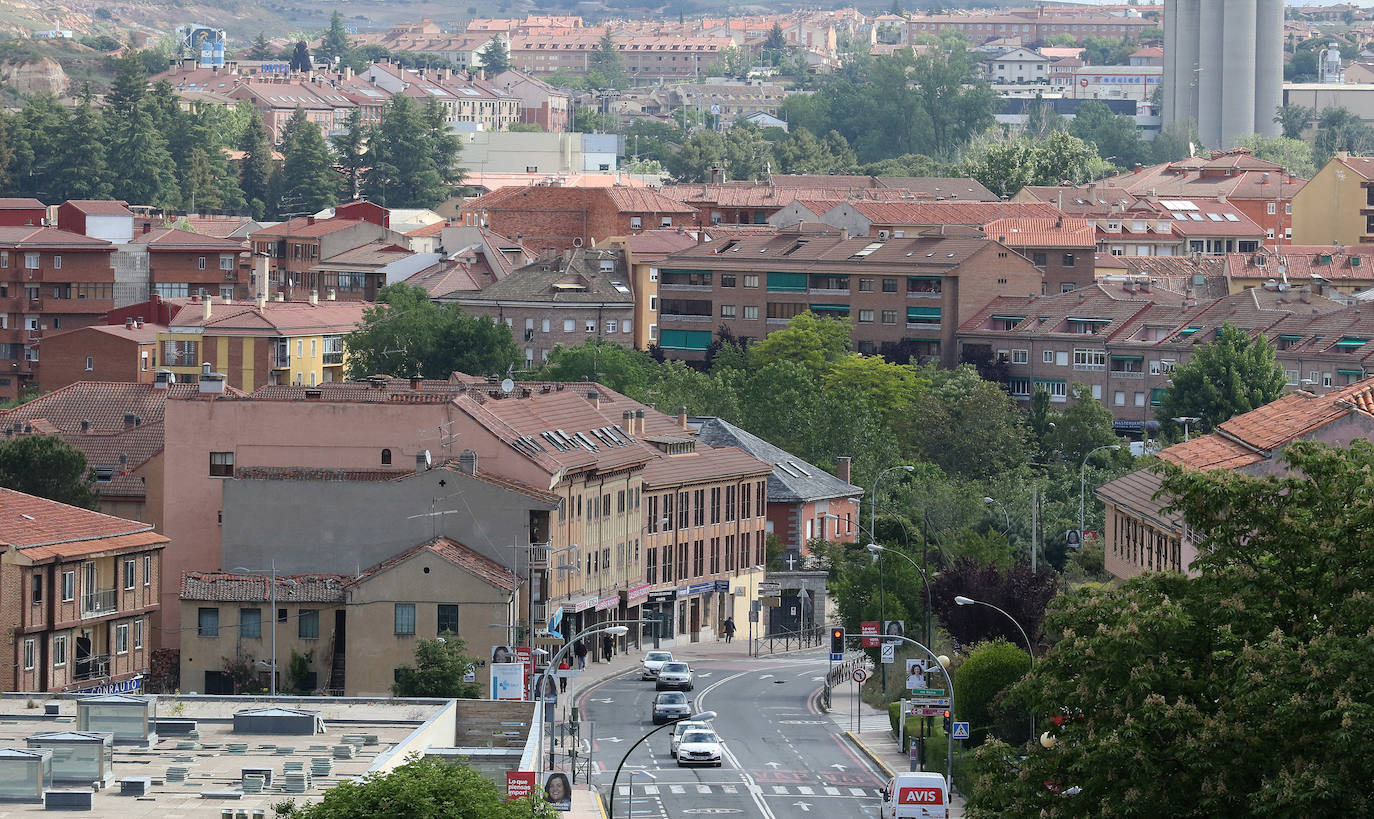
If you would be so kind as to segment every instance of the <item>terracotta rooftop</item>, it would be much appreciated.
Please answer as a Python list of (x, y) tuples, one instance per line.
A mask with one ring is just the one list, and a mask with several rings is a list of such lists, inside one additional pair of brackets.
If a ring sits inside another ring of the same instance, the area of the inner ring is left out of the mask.
[(104, 334), (117, 339), (121, 339), (139, 343), (155, 343), (158, 332), (166, 332), (167, 327), (163, 325), (145, 323), (141, 326), (127, 326), (123, 324), (109, 325), (94, 325), (45, 335), (41, 342), (57, 337), (82, 332), (92, 332)]
[(1096, 224), (1092, 220), (1058, 217), (1007, 217), (984, 224), (984, 230), (989, 237), (997, 239), (1010, 247), (1054, 247), (1097, 248)]
[(68, 200), (64, 203), (88, 215), (125, 216), (132, 217), (132, 213), (129, 209), (127, 203), (121, 200)]
[(148, 246), (150, 250), (168, 250), (185, 251), (202, 249), (211, 251), (228, 253), (248, 250), (247, 241), (240, 239), (223, 238), (171, 227), (153, 227), (147, 232), (135, 232), (130, 244), (140, 244)]
[(328, 219), (317, 219), (313, 217), (298, 217), (282, 223), (264, 228), (251, 234), (250, 238), (255, 240), (263, 238), (312, 238), (366, 224), (363, 220), (334, 218)]
[[(86, 541), (106, 541), (131, 535), (146, 544), (169, 542), (167, 538), (152, 532), (152, 525), (111, 516), (0, 487), (0, 546), (28, 550), (36, 547), (65, 548)], [(111, 548), (108, 542), (101, 546), (101, 550)]]
[(933, 202), (922, 200), (883, 202), (856, 200), (845, 204), (872, 223), (880, 225), (957, 225), (980, 226), (996, 220), (1011, 217), (1038, 217), (1055, 218), (1061, 214), (1053, 205), (1044, 203), (998, 202)]
[(17, 197), (0, 198), (0, 210), (15, 210), (46, 209), (46, 205), (35, 198)]
[(1235, 253), (1226, 255), (1228, 273), (1232, 279), (1281, 280), (1285, 275), (1289, 283), (1296, 286), (1315, 280), (1336, 281), (1374, 279), (1374, 246), (1333, 247), (1328, 245), (1308, 246), (1291, 245), (1265, 248), (1261, 253), (1241, 254)]
[(647, 465), (641, 474), (645, 487), (656, 487), (688, 481), (707, 479), (733, 479), (771, 475), (773, 467), (741, 449), (732, 446), (708, 447), (701, 442), (694, 452), (674, 455), (664, 454)]
[[(266, 603), (272, 599), (270, 576), (220, 572), (202, 572), (190, 571), (183, 574), (180, 589), (180, 599), (193, 601), (252, 602)], [(278, 575), (276, 579), (277, 603), (297, 602), (342, 603), (345, 599), (345, 582), (349, 579), (342, 575)]]
[[(66, 433), (80, 433), (82, 420), (90, 422), (87, 432), (106, 433), (123, 431), (127, 428), (159, 422), (163, 419), (165, 400), (169, 397), (191, 396), (199, 392), (196, 384), (174, 384), (165, 389), (155, 389), (153, 385), (124, 382), (76, 382), (9, 410), (0, 410), (0, 428), (44, 420)], [(133, 415), (136, 423), (126, 422), (126, 415)]]
[(517, 577), (513, 572), (456, 541), (445, 537), (439, 537), (412, 548), (365, 570), (356, 577), (347, 580), (346, 585), (351, 586), (364, 582), (372, 577), (397, 565), (424, 551), (429, 551), (491, 584), (507, 591), (513, 591), (517, 584)]
[(204, 317), (203, 306), (193, 304), (179, 312), (173, 322), (174, 328), (199, 327), (208, 335), (247, 335), (256, 336), (264, 334), (293, 336), (319, 333), (336, 334), (351, 332), (362, 320), (364, 311), (373, 305), (367, 302), (321, 301), (315, 305), (308, 302), (267, 301), (261, 308), (255, 303), (211, 304), (211, 316), (207, 321)]
[(53, 227), (33, 226), (0, 226), (0, 247), (21, 248), (56, 248), (114, 252), (116, 246), (108, 241)]

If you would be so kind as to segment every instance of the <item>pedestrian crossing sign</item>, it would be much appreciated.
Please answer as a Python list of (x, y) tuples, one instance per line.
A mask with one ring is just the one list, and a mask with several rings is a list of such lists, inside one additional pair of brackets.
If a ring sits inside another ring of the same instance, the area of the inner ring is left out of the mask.
[(953, 723), (953, 739), (960, 740), (965, 740), (969, 739), (970, 730), (969, 729), (969, 722), (965, 721), (957, 721)]

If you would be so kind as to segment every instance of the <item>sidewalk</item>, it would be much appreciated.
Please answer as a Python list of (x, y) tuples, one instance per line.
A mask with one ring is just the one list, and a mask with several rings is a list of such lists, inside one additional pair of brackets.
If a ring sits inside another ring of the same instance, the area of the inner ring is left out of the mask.
[[(889, 714), (862, 701), (858, 694), (859, 686), (846, 681), (832, 690), (829, 717), (842, 730), (849, 741), (880, 770), (888, 776), (910, 770), (910, 759), (902, 750), (892, 732)], [(965, 798), (956, 792), (951, 800), (949, 816), (953, 819), (964, 816)]]

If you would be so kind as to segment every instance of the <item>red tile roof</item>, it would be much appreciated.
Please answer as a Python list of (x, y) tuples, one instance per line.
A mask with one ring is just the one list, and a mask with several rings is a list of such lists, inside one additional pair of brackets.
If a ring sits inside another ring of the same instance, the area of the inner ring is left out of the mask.
[(0, 226), (0, 247), (21, 248), (56, 248), (113, 252), (116, 246), (108, 241), (53, 227), (17, 226)]
[(169, 542), (167, 538), (152, 532), (152, 525), (111, 516), (0, 487), (0, 546), (26, 550), (46, 546), (54, 556), (87, 541), (105, 541), (100, 550), (111, 548), (110, 540), (128, 536), (148, 535), (133, 539), (140, 545)]
[(846, 204), (874, 224), (885, 225), (938, 225), (942, 224), (980, 226), (999, 219), (1011, 217), (1056, 217), (1061, 214), (1053, 205), (1045, 203), (1003, 202), (935, 202), (923, 200), (911, 200), (892, 202), (880, 202), (868, 200), (856, 200)]
[(163, 401), (170, 397), (193, 395), (199, 391), (197, 384), (174, 384), (164, 390), (155, 389), (153, 385), (124, 382), (76, 382), (9, 410), (0, 411), (0, 428), (17, 422), (24, 423), (45, 419), (66, 433), (81, 433), (81, 421), (90, 421), (87, 432), (104, 433), (125, 431), (125, 414), (134, 415), (144, 425), (162, 421), (164, 413)]
[(516, 575), (509, 569), (447, 537), (439, 537), (412, 548), (365, 570), (356, 577), (346, 581), (346, 586), (357, 585), (425, 551), (431, 552), (490, 584), (507, 591), (513, 591), (517, 583)]
[(1096, 225), (1092, 220), (1057, 217), (1007, 217), (984, 224), (984, 230), (988, 237), (996, 239), (1010, 247), (1064, 247), (1097, 248)]
[(326, 219), (317, 219), (313, 217), (298, 217), (277, 225), (266, 227), (249, 235), (251, 239), (270, 238), (309, 238), (318, 237), (364, 224), (371, 224), (362, 220), (334, 218)]
[(212, 304), (210, 320), (205, 320), (203, 309), (196, 309), (199, 305), (182, 310), (173, 321), (173, 328), (201, 327), (207, 335), (259, 336), (265, 333), (290, 336), (323, 333), (337, 334), (351, 332), (362, 320), (364, 311), (374, 305), (368, 302), (322, 301), (317, 304), (306, 302), (282, 302), (268, 301), (260, 308), (256, 303)]
[(766, 477), (772, 473), (773, 467), (739, 448), (731, 447), (707, 448), (704, 443), (699, 443), (695, 452), (676, 455), (663, 455), (645, 466), (642, 476), (645, 487), (662, 487), (687, 482), (714, 479), (726, 480), (747, 477)]
[(670, 198), (652, 189), (644, 188), (613, 187), (601, 189), (620, 212), (641, 213), (680, 213), (689, 214), (696, 213), (695, 209), (675, 199)]
[(246, 240), (225, 238), (169, 227), (155, 227), (147, 232), (136, 232), (129, 244), (144, 244), (151, 250), (166, 250), (185, 251), (202, 249), (218, 252), (246, 251), (248, 247)]
[(67, 200), (66, 204), (88, 215), (127, 216), (132, 217), (132, 213), (129, 209), (127, 203), (121, 200)]
[(0, 210), (6, 210), (17, 209), (21, 210), (42, 209), (46, 209), (45, 204), (34, 198), (12, 197), (0, 198)]
[[(268, 603), (272, 598), (271, 579), (268, 575), (189, 571), (183, 574), (180, 587), (180, 599), (196, 601), (247, 602)], [(349, 577), (343, 575), (278, 575), (276, 579), (277, 603), (296, 602), (343, 603), (346, 597), (345, 584)]]

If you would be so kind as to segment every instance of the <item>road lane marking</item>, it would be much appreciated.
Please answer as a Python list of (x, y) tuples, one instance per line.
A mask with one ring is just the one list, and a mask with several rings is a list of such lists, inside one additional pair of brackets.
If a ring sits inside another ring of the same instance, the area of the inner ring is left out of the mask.
[(650, 795), (659, 795), (659, 788), (654, 785), (645, 785), (644, 790), (645, 794)]
[(868, 795), (865, 789), (854, 787), (850, 787), (849, 790), (851, 795), (861, 797), (867, 796)]
[(680, 795), (685, 794), (685, 790), (684, 786), (680, 785), (670, 785), (669, 790), (671, 794)]
[(772, 787), (774, 793), (784, 795), (788, 794), (788, 789), (784, 786), (776, 785)]
[(812, 787), (806, 786), (798, 786), (797, 791), (802, 795), (813, 795), (814, 791)]
[(827, 796), (838, 796), (842, 794), (839, 789), (831, 786), (827, 786), (823, 788)]
[(700, 794), (708, 794), (712, 793), (710, 785), (701, 784), (697, 786), (697, 792)]

